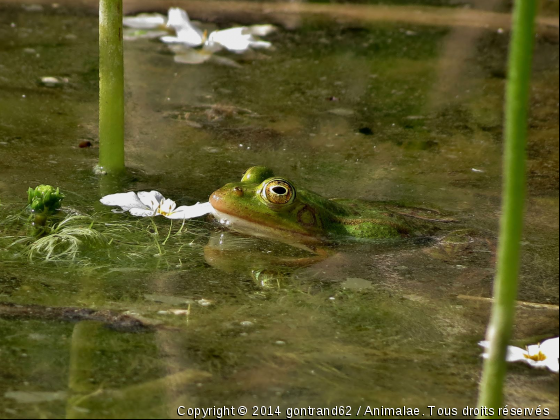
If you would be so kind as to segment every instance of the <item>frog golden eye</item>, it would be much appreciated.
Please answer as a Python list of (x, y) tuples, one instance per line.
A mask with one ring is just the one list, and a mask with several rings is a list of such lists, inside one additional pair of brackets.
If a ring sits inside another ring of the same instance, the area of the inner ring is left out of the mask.
[(263, 199), (268, 203), (275, 205), (285, 205), (290, 204), (294, 201), (296, 192), (294, 187), (290, 183), (285, 180), (281, 179), (272, 179), (267, 182), (264, 186), (261, 193)]

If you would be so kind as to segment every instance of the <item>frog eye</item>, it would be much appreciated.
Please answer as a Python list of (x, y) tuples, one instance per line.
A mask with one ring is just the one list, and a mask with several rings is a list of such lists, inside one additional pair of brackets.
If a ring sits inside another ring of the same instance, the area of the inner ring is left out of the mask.
[(268, 203), (275, 205), (285, 205), (290, 204), (294, 201), (296, 193), (295, 188), (287, 181), (283, 179), (274, 179), (267, 181), (262, 189), (261, 195), (264, 200)]

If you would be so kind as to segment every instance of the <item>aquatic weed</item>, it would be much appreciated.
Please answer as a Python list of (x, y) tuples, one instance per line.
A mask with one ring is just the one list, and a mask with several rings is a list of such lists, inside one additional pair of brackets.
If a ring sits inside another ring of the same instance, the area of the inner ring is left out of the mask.
[(44, 256), (45, 261), (75, 260), (80, 250), (80, 246), (85, 243), (92, 245), (104, 245), (108, 243), (107, 236), (98, 231), (93, 229), (95, 222), (91, 217), (78, 215), (67, 216), (62, 222), (55, 225), (49, 234), (35, 241), (29, 245), (28, 252), (29, 259), (33, 260), (37, 255)]

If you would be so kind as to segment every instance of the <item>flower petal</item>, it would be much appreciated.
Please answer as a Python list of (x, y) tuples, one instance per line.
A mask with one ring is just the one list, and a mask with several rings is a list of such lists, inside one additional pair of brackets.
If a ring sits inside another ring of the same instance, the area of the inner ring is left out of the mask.
[(223, 30), (218, 30), (211, 33), (208, 38), (208, 44), (211, 46), (216, 43), (233, 52), (243, 52), (249, 49), (251, 40), (253, 39), (251, 35), (246, 33), (247, 29), (246, 27), (239, 27), (235, 28), (231, 28)]
[(559, 337), (555, 337), (557, 338), (548, 339), (541, 343), (540, 350), (543, 354), (545, 354), (547, 358), (553, 358), (558, 359), (559, 357)]
[(266, 36), (276, 31), (277, 27), (273, 25), (267, 24), (262, 24), (260, 25), (253, 25), (249, 27), (248, 28), (248, 32), (256, 36)]
[[(506, 359), (507, 362), (525, 361), (530, 360), (525, 357), (528, 353), (528, 352), (518, 347), (512, 346), (508, 346), (507, 350)], [(477, 344), (486, 349), (489, 350), (490, 345), (490, 341), (482, 341)], [(488, 358), (490, 353), (486, 352), (481, 357)]]
[(180, 8), (175, 7), (169, 9), (168, 14), (168, 19), (167, 26), (177, 30), (183, 28), (191, 26), (191, 23), (187, 12)]
[(158, 210), (159, 213), (165, 216), (172, 214), (176, 207), (176, 203), (172, 200), (168, 199), (164, 199), (160, 204)]
[(156, 13), (150, 14), (145, 13), (134, 16), (128, 16), (123, 18), (123, 25), (131, 28), (138, 29), (154, 29), (166, 24), (166, 20), (165, 16)]
[(490, 348), (489, 347), (489, 341), (481, 341), (477, 344), (480, 346), (486, 349)]
[(165, 199), (162, 194), (157, 191), (153, 191), (149, 192), (138, 192), (138, 196), (142, 203), (153, 211), (157, 211), (161, 202)]
[(100, 199), (101, 203), (108, 206), (117, 206), (121, 207), (125, 212), (133, 208), (146, 209), (146, 205), (140, 200), (136, 193), (132, 192), (123, 193), (108, 195)]
[(532, 359), (527, 359), (525, 356), (529, 354), (527, 351), (518, 347), (512, 346), (508, 346), (507, 350), (506, 359), (507, 362), (526, 361)]
[(167, 44), (170, 44), (181, 43), (181, 41), (178, 37), (174, 36), (164, 36), (160, 38), (161, 41)]
[(548, 358), (543, 362), (549, 370), (553, 371), (551, 372), (559, 373), (559, 362), (558, 357), (554, 358)]
[(172, 213), (166, 217), (170, 219), (188, 219), (198, 217), (213, 212), (214, 210), (210, 203), (206, 202), (207, 203), (198, 203), (192, 206), (182, 206), (178, 208)]
[(132, 208), (134, 209), (130, 209), (130, 214), (134, 216), (141, 217), (148, 217), (160, 215), (155, 211), (150, 209), (144, 209)]
[(185, 10), (178, 8), (170, 8), (168, 14), (168, 21), (167, 26), (172, 28), (176, 31), (177, 37), (164, 37), (160, 39), (166, 43), (182, 43), (192, 47), (201, 46), (204, 40), (204, 34), (200, 29), (193, 25), (189, 18), (187, 13)]

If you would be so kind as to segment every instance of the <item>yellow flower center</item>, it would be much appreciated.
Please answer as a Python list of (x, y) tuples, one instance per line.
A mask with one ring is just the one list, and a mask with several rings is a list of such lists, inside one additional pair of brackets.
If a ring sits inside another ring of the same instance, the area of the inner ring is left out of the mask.
[[(173, 213), (172, 206), (170, 203), (166, 203), (166, 200), (162, 200), (159, 204), (157, 211), (157, 213), (167, 217)], [(164, 204), (167, 204), (165, 208), (164, 210)]]
[(528, 359), (530, 359), (537, 362), (546, 360), (547, 356), (540, 351), (539, 350), (538, 354), (532, 355), (525, 354), (524, 357)]
[(162, 207), (158, 208), (157, 213), (162, 215), (164, 216), (168, 216), (173, 213), (171, 212), (167, 212), (161, 209), (161, 208)]

